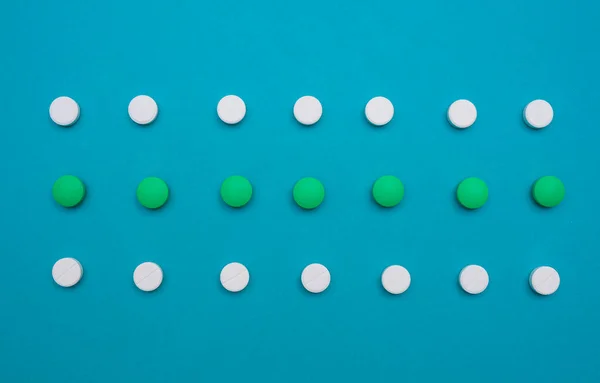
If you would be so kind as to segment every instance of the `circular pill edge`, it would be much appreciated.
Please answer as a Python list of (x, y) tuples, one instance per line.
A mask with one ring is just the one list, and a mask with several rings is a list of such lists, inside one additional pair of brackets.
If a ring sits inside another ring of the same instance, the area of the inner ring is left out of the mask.
[[(55, 262), (52, 268), (52, 276), (55, 283), (61, 287), (66, 288), (72, 287), (76, 285), (80, 282), (83, 277), (84, 270), (82, 265), (77, 259), (70, 257), (66, 257), (60, 259)], [(74, 281), (69, 284), (61, 284), (59, 281), (64, 275), (70, 271), (73, 267), (77, 267), (78, 274)], [(68, 269), (58, 276), (55, 275), (56, 269), (60, 264), (66, 262), (74, 262)]]
[[(462, 268), (459, 274), (459, 284), (464, 291), (469, 294), (473, 295), (477, 295), (483, 293), (488, 288), (489, 284), (489, 275), (486, 269), (479, 265), (474, 264), (470, 264)], [(485, 277), (485, 285), (480, 289), (474, 289), (469, 287), (463, 279), (465, 277), (465, 273), (469, 272), (473, 272), (475, 270), (478, 272), (482, 272)]]
[[(223, 288), (228, 291), (235, 293), (243, 291), (248, 285), (250, 280), (250, 275), (249, 271), (245, 265), (241, 263), (237, 262), (231, 262), (224, 266), (221, 271), (219, 276), (220, 282)], [(228, 285), (228, 283), (241, 276), (244, 276), (244, 280), (239, 286), (235, 287)], [(234, 268), (238, 268), (237, 274), (232, 277), (226, 278), (225, 274)]]
[[(149, 261), (140, 263), (134, 270), (133, 275), (133, 281), (135, 286), (140, 290), (146, 292), (151, 292), (156, 290), (163, 284), (164, 274), (162, 269), (157, 263)], [(148, 277), (158, 271), (160, 277), (158, 281), (150, 286), (149, 288), (139, 284), (148, 279)], [(152, 267), (154, 270), (149, 273), (139, 280), (136, 280), (136, 273), (142, 272), (141, 267)]]
[[(384, 126), (391, 122), (394, 116), (395, 112), (393, 103), (387, 98), (383, 96), (377, 96), (370, 99), (367, 103), (365, 107), (365, 117), (373, 126), (380, 127)], [(374, 110), (377, 109), (384, 108), (388, 108), (392, 110), (384, 110), (383, 113), (379, 113), (379, 115), (373, 115), (377, 112), (381, 112), (381, 110)]]
[(319, 99), (313, 96), (309, 95), (305, 95), (297, 99), (295, 103), (293, 109), (293, 114), (296, 121), (305, 126), (310, 126), (314, 125), (319, 122), (322, 116), (323, 112), (323, 108), (321, 103)]
[(131, 99), (128, 106), (128, 114), (131, 120), (137, 124), (143, 126), (148, 125), (155, 121), (158, 116), (158, 105), (154, 99), (150, 96), (143, 94), (138, 95)]
[[(331, 275), (327, 267), (322, 264), (318, 263), (311, 263), (304, 268), (301, 274), (301, 282), (305, 290), (313, 294), (318, 294), (323, 292), (328, 289), (331, 282)], [(326, 281), (321, 285), (316, 288), (311, 288), (311, 284), (322, 276), (326, 276)], [(307, 278), (309, 277), (308, 272), (320, 272), (308, 281)]]
[[(79, 119), (80, 115), (80, 107), (78, 103), (72, 98), (68, 96), (59, 96), (52, 101), (49, 108), (49, 115), (51, 120), (57, 125), (63, 127), (70, 127), (74, 125)], [(75, 112), (75, 115), (70, 117), (67, 121), (62, 121), (58, 118), (57, 113), (63, 114), (65, 110), (57, 110), (57, 108), (74, 108)]]
[[(458, 129), (465, 129), (471, 127), (476, 122), (478, 115), (477, 109), (475, 105), (469, 100), (465, 99), (460, 99), (455, 101), (448, 107), (447, 114), (447, 119), (452, 126)], [(464, 119), (464, 117), (462, 114), (458, 120), (456, 114), (458, 113), (471, 112), (467, 109), (472, 109), (473, 115), (469, 117), (468, 121), (464, 122), (459, 120)]]
[[(382, 286), (387, 292), (391, 294), (396, 295), (402, 294), (408, 290), (412, 282), (410, 272), (404, 267), (400, 265), (390, 265), (384, 269), (381, 275), (381, 282)], [(400, 287), (398, 288), (399, 283)]]
[[(217, 104), (217, 114), (220, 120), (224, 123), (228, 125), (235, 125), (239, 123), (244, 119), (247, 112), (247, 108), (245, 102), (242, 98), (238, 96), (233, 94), (229, 94), (221, 98)], [(231, 112), (232, 107), (235, 111)]]

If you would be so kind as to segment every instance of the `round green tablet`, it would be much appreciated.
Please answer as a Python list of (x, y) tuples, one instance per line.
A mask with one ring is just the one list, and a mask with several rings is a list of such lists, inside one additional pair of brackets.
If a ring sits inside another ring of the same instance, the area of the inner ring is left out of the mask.
[(400, 203), (404, 195), (404, 186), (398, 178), (390, 175), (386, 175), (381, 177), (374, 182), (372, 189), (372, 193), (373, 197), (378, 204), (384, 207), (392, 207)]
[(52, 190), (53, 197), (57, 203), (64, 207), (73, 207), (78, 205), (85, 197), (85, 187), (82, 181), (74, 175), (64, 175), (55, 181)]
[(231, 176), (224, 180), (221, 186), (220, 193), (223, 200), (229, 206), (237, 208), (242, 207), (248, 203), (252, 196), (252, 185), (245, 177), (234, 175), (236, 176)]
[(532, 194), (535, 201), (541, 206), (550, 208), (558, 205), (563, 199), (565, 195), (565, 188), (561, 180), (554, 176), (545, 176), (538, 179), (534, 184), (532, 190)]
[(325, 190), (323, 184), (315, 178), (307, 177), (299, 180), (295, 185), (293, 189), (293, 197), (295, 201), (301, 208), (308, 209), (313, 209), (319, 206), (323, 201), (325, 194)]
[(459, 184), (456, 192), (459, 203), (464, 207), (468, 209), (477, 209), (483, 206), (486, 202), (488, 198), (488, 188), (484, 181), (479, 178), (471, 177), (464, 180)]
[(141, 205), (149, 209), (155, 209), (159, 208), (165, 204), (169, 195), (169, 190), (167, 184), (162, 179), (155, 177), (148, 177), (141, 181), (137, 189), (137, 198)]

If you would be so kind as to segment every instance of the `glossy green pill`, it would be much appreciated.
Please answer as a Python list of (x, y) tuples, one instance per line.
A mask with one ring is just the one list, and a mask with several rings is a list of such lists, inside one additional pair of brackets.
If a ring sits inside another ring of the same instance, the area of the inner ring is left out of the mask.
[(293, 197), (295, 202), (303, 209), (313, 209), (319, 206), (324, 199), (325, 191), (323, 184), (315, 178), (307, 177), (299, 180), (295, 185), (293, 189)]
[(484, 181), (475, 177), (470, 177), (462, 181), (458, 186), (456, 194), (459, 202), (462, 206), (468, 209), (477, 209), (483, 206), (486, 202), (488, 198), (488, 188)]
[(561, 180), (554, 176), (545, 176), (538, 179), (534, 184), (532, 190), (532, 194), (535, 201), (541, 206), (550, 208), (558, 205), (563, 199), (565, 195), (565, 188)]
[(57, 203), (64, 207), (75, 207), (85, 198), (85, 187), (82, 181), (78, 177), (71, 175), (65, 175), (56, 180), (53, 186), (52, 191), (53, 197)]
[(169, 195), (169, 190), (167, 184), (162, 179), (155, 177), (148, 177), (141, 181), (137, 189), (137, 198), (141, 205), (149, 209), (158, 209), (166, 203)]
[(390, 175), (386, 175), (381, 177), (374, 182), (372, 189), (372, 194), (375, 201), (380, 205), (384, 207), (393, 207), (400, 203), (404, 196), (404, 186), (398, 178)]
[(229, 177), (223, 181), (220, 191), (221, 197), (227, 205), (237, 208), (242, 207), (248, 203), (252, 196), (252, 185), (247, 179), (241, 176), (234, 175)]

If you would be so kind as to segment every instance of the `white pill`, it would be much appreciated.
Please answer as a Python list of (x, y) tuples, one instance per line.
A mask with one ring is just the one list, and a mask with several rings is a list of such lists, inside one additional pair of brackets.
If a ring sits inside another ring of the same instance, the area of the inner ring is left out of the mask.
[(234, 262), (226, 265), (222, 270), (220, 274), (220, 281), (223, 287), (227, 290), (231, 292), (238, 292), (243, 290), (248, 285), (250, 276), (247, 268), (241, 263)]
[(229, 124), (236, 124), (240, 122), (244, 117), (246, 113), (246, 106), (243, 100), (239, 97), (235, 95), (227, 95), (221, 99), (218, 103), (217, 108), (217, 113), (219, 117), (224, 123)]
[(365, 113), (366, 117), (370, 123), (376, 126), (381, 126), (385, 125), (390, 122), (393, 117), (394, 113), (394, 109), (393, 105), (390, 100), (384, 97), (379, 96), (371, 99), (367, 104), (365, 108)]
[(487, 287), (489, 283), (489, 277), (487, 271), (482, 267), (478, 265), (470, 265), (463, 268), (459, 276), (459, 282), (464, 291), (470, 294), (479, 294), (483, 292)]
[(83, 268), (79, 261), (73, 258), (62, 258), (57, 261), (54, 265), (52, 269), (52, 276), (55, 282), (59, 285), (63, 287), (69, 287), (73, 286), (78, 283), (81, 279), (83, 274)]
[(468, 100), (460, 99), (452, 103), (448, 109), (447, 116), (450, 123), (455, 127), (461, 129), (467, 128), (471, 126), (475, 123), (477, 116), (477, 112), (476, 108), (474, 104)]
[(409, 287), (411, 282), (411, 278), (409, 273), (407, 269), (401, 266), (397, 265), (393, 265), (386, 268), (383, 272), (381, 278), (381, 282), (386, 291), (392, 294), (400, 294), (405, 292)]
[(560, 277), (558, 273), (554, 268), (547, 266), (542, 266), (535, 269), (531, 272), (529, 280), (531, 288), (537, 293), (541, 295), (550, 295), (557, 291), (559, 287), (560, 283)]
[(312, 96), (303, 96), (295, 102), (293, 110), (294, 116), (298, 122), (304, 125), (312, 125), (319, 121), (322, 115), (322, 106), (319, 100)]
[(74, 124), (78, 119), (80, 114), (80, 110), (79, 106), (76, 101), (69, 97), (62, 96), (55, 99), (51, 104), (49, 110), (50, 117), (55, 124), (62, 126), (69, 126)]
[(128, 112), (131, 119), (136, 123), (140, 125), (146, 125), (152, 123), (156, 119), (158, 112), (158, 107), (156, 102), (150, 97), (146, 95), (140, 95), (133, 98), (130, 102), (128, 108)]
[(150, 292), (156, 290), (161, 284), (163, 280), (163, 272), (161, 268), (155, 263), (151, 262), (144, 262), (136, 267), (133, 274), (133, 279), (135, 284), (139, 289), (143, 291)]
[(539, 99), (531, 102), (525, 107), (523, 114), (524, 119), (527, 124), (531, 127), (537, 129), (545, 128), (552, 122), (553, 118), (553, 108), (548, 102), (544, 100)]
[(331, 278), (328, 269), (321, 264), (315, 263), (309, 265), (305, 267), (301, 275), (301, 280), (302, 284), (306, 290), (312, 293), (320, 293), (327, 289), (330, 283)]

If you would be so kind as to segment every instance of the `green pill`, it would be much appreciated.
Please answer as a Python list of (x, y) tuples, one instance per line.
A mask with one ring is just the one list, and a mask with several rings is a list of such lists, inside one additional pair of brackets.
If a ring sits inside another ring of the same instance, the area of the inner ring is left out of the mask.
[(141, 181), (137, 189), (137, 198), (141, 205), (149, 209), (158, 209), (166, 203), (169, 195), (169, 190), (167, 184), (162, 179), (155, 177), (148, 177)]
[(380, 205), (384, 207), (393, 207), (400, 203), (404, 196), (404, 186), (398, 178), (390, 175), (386, 175), (381, 177), (374, 182), (372, 189), (372, 194), (375, 201)]
[(252, 196), (252, 185), (245, 177), (234, 175), (236, 176), (231, 176), (224, 180), (221, 186), (220, 192), (222, 200), (229, 206), (237, 208), (242, 207), (248, 203)]
[(532, 190), (532, 194), (535, 201), (541, 206), (550, 208), (558, 205), (563, 199), (565, 195), (565, 188), (561, 180), (554, 176), (545, 176), (538, 179), (534, 184)]
[(293, 189), (293, 197), (295, 202), (303, 209), (313, 209), (319, 206), (324, 199), (325, 191), (323, 184), (315, 178), (307, 177), (299, 180), (295, 185)]
[(462, 206), (468, 209), (477, 209), (483, 206), (486, 202), (488, 198), (488, 188), (484, 181), (478, 178), (471, 177), (462, 181), (458, 186), (456, 194), (459, 202)]
[(53, 197), (57, 203), (64, 207), (75, 207), (85, 198), (85, 187), (82, 181), (78, 177), (71, 175), (65, 175), (56, 180), (53, 186), (52, 191)]

